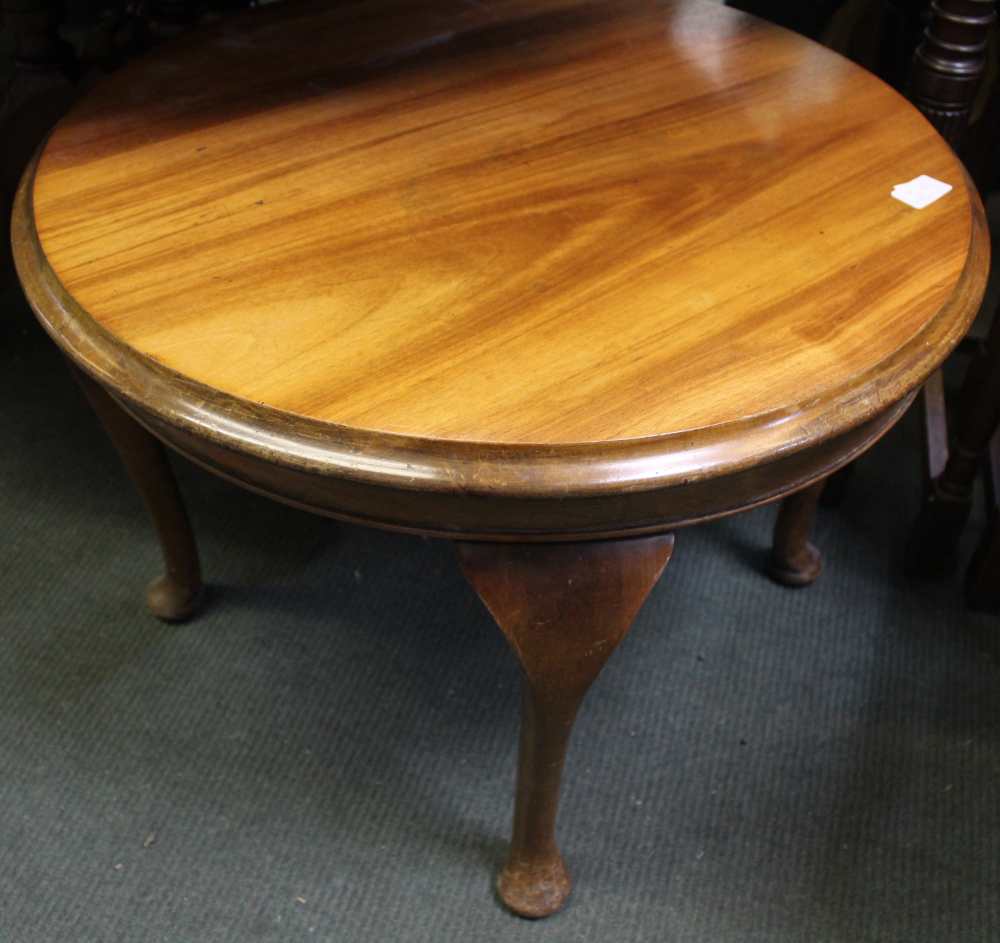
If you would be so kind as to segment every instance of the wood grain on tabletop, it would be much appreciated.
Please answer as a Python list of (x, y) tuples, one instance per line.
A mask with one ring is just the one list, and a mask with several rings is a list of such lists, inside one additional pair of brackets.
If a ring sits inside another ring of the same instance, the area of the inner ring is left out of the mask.
[[(315, 4), (281, 7), (233, 18), (138, 62), (96, 88), (54, 132), (40, 160), (32, 196), (40, 244), (64, 288), (100, 326), (142, 354), (222, 392), (322, 421), (407, 435), (497, 443), (584, 443), (668, 434), (786, 410), (872, 377), (881, 362), (919, 336), (957, 289), (972, 239), (974, 208), (959, 164), (921, 116), (879, 80), (819, 45), (715, 3), (560, 0), (404, 3), (376, 1), (329, 8)], [(891, 187), (924, 172), (954, 185), (954, 191), (921, 211), (890, 198)]]

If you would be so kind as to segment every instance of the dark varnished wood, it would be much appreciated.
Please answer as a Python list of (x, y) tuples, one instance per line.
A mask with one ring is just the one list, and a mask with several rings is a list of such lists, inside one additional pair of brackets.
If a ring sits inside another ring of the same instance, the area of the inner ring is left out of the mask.
[(994, 502), (988, 509), (988, 520), (965, 574), (964, 586), (966, 602), (972, 609), (996, 612), (1000, 610), (1000, 511)]
[[(906, 563), (908, 574), (922, 578), (952, 574), (958, 565), (958, 544), (971, 510), (974, 481), (1000, 417), (1000, 345), (995, 315), (989, 343), (972, 359), (959, 398), (953, 427), (949, 429), (941, 373), (933, 374), (924, 391), (924, 411), (926, 435), (928, 486), (924, 504), (907, 544)], [(995, 0), (935, 0), (925, 36), (915, 55), (910, 96), (953, 147), (959, 148), (963, 142), (974, 100), (985, 66), (989, 31), (995, 21)], [(980, 551), (971, 567), (969, 585), (980, 585), (975, 576), (987, 555)]]
[(930, 5), (930, 18), (922, 41), (916, 50), (910, 80), (909, 94), (914, 103), (952, 146), (958, 149), (964, 139), (976, 94), (986, 66), (986, 54), (990, 30), (995, 20), (995, 0), (935, 0)]
[(663, 535), (633, 540), (551, 545), (457, 543), (462, 569), (502, 630), (523, 670), (522, 722), (516, 799), (510, 855), (497, 883), (500, 896), (513, 911), (527, 917), (541, 917), (561, 909), (570, 892), (570, 878), (556, 843), (555, 828), (562, 768), (574, 720), (583, 697), (622, 638), (671, 557), (673, 536)]
[[(970, 514), (976, 473), (983, 460), (1000, 418), (1000, 345), (996, 338), (998, 313), (994, 313), (990, 341), (973, 356), (958, 400), (956, 421), (950, 444), (942, 378), (937, 371), (925, 387), (925, 415), (927, 434), (929, 487), (924, 506), (916, 522), (907, 549), (907, 567), (912, 576), (949, 575), (957, 566), (958, 542)], [(914, 65), (914, 101), (956, 149), (963, 143), (978, 85), (985, 69), (989, 33), (996, 17), (994, 0), (936, 0), (923, 44), (918, 48)], [(989, 482), (989, 522), (966, 572), (966, 597), (974, 608), (995, 608), (1000, 602), (1000, 552), (998, 548), (995, 476)]]
[(159, 618), (171, 622), (185, 620), (195, 613), (203, 595), (198, 551), (185, 508), (162, 444), (117, 404), (103, 387), (74, 366), (71, 370), (120, 456), (131, 479), (146, 505), (158, 535), (165, 564), (165, 573), (151, 583), (147, 592), (147, 603), (152, 613)]
[(810, 584), (818, 577), (822, 566), (820, 552), (811, 540), (818, 504), (827, 483), (826, 479), (822, 479), (785, 498), (780, 505), (773, 533), (772, 547), (768, 565), (768, 573), (776, 581), (790, 587), (802, 587)]
[(908, 544), (907, 563), (909, 572), (915, 576), (939, 576), (953, 572), (957, 565), (958, 543), (971, 511), (975, 481), (986, 461), (991, 439), (1000, 424), (1000, 319), (994, 318), (987, 342), (969, 365), (956, 405), (952, 427), (952, 439), (943, 471), (931, 481), (926, 501), (916, 522)]
[(965, 575), (965, 594), (968, 605), (975, 609), (1000, 611), (1000, 436), (995, 435), (990, 444), (986, 489), (987, 521)]

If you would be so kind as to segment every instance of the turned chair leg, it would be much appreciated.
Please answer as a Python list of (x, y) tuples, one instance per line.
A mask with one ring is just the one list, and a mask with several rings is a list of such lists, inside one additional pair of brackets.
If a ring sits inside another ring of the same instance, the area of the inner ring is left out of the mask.
[[(986, 351), (970, 365), (959, 401), (956, 430), (943, 472), (939, 469), (937, 455), (947, 443), (941, 429), (945, 424), (943, 408), (928, 417), (929, 441), (941, 440), (932, 453), (932, 478), (925, 503), (911, 533), (906, 550), (906, 570), (910, 576), (927, 577), (948, 575), (956, 569), (958, 544), (971, 507), (974, 479), (1000, 415), (1000, 330), (995, 316)], [(912, 101), (955, 149), (959, 150), (965, 136), (980, 80), (986, 68), (989, 36), (996, 17), (994, 0), (937, 0), (932, 6), (928, 26), (914, 57), (909, 90)], [(931, 382), (940, 389), (940, 376)], [(943, 404), (942, 393), (934, 397)]]
[(570, 894), (571, 881), (556, 843), (555, 830), (561, 774), (573, 723), (581, 701), (608, 658), (627, 631), (642, 604), (668, 562), (674, 544), (672, 535), (634, 539), (571, 544), (457, 544), (462, 569), (505, 635), (523, 670), (522, 711), (519, 761), (512, 838), (508, 860), (498, 879), (499, 896), (512, 911), (524, 917), (542, 917), (560, 910)]
[(777, 582), (790, 587), (804, 587), (815, 581), (821, 571), (822, 561), (820, 552), (811, 541), (818, 504), (828, 479), (822, 479), (785, 498), (781, 504), (773, 532), (772, 547), (767, 569), (768, 575)]
[(965, 594), (967, 603), (970, 608), (982, 610), (1000, 610), (1000, 511), (995, 505), (990, 511), (987, 526), (978, 547), (974, 553), (965, 576)]
[(181, 621), (195, 614), (203, 595), (198, 551), (186, 512), (164, 448), (158, 440), (134, 419), (95, 381), (71, 364), (72, 371), (121, 458), (131, 479), (147, 506), (158, 535), (165, 564), (165, 573), (150, 584), (147, 593), (147, 604), (155, 616), (166, 621)]
[(953, 148), (959, 149), (966, 134), (978, 87), (987, 65), (987, 49), (991, 28), (995, 20), (995, 0), (936, 0), (930, 5), (929, 20), (922, 41), (915, 52), (909, 79), (909, 97)]
[(976, 478), (984, 464), (992, 437), (1000, 424), (1000, 310), (994, 316), (986, 346), (970, 363), (957, 400), (953, 438), (943, 472), (931, 481), (924, 504), (912, 530), (907, 546), (906, 565), (908, 574), (917, 577), (937, 577), (951, 574), (957, 567), (958, 545), (972, 506)]

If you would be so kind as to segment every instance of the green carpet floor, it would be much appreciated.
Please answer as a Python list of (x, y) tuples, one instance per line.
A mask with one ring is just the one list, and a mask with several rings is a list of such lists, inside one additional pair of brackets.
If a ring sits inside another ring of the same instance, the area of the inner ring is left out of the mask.
[(1000, 928), (1000, 617), (964, 612), (957, 581), (912, 588), (900, 578), (900, 549), (921, 490), (913, 415), (861, 462), (845, 506), (822, 512), (818, 533), (827, 568), (816, 587), (784, 590), (761, 576), (773, 508), (679, 533), (674, 560), (584, 706), (571, 750), (560, 823), (562, 844), (578, 886), (567, 911), (534, 924), (507, 915), (491, 892), (509, 826), (517, 728), (517, 667), (444, 544), (338, 525), (251, 496), (177, 461), (200, 541), (212, 598), (203, 616), (180, 628), (158, 624), (143, 609), (143, 586), (159, 569), (158, 550), (138, 500), (56, 354), (14, 292), (7, 292), (0, 329), (0, 645), (0, 943), (335, 941), (669, 941), (679, 943), (814, 943), (996, 941)]

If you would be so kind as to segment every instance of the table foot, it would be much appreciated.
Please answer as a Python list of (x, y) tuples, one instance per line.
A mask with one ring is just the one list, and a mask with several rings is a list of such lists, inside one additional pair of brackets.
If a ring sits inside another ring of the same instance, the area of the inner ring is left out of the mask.
[(822, 569), (822, 558), (820, 552), (811, 541), (818, 503), (827, 481), (823, 479), (787, 497), (781, 503), (773, 534), (772, 547), (767, 570), (769, 576), (778, 583), (795, 588), (807, 586), (815, 581)]
[(163, 446), (157, 439), (135, 420), (95, 381), (71, 364), (72, 371), (125, 466), (130, 478), (146, 504), (159, 538), (166, 572), (152, 583), (147, 590), (147, 604), (153, 615), (162, 620), (172, 622), (181, 621), (194, 615), (203, 599), (200, 565), (197, 548), (185, 508)]
[(167, 622), (179, 622), (187, 620), (197, 613), (203, 603), (204, 591), (200, 584), (194, 585), (180, 581), (165, 574), (150, 582), (146, 595), (147, 605), (151, 613), (160, 620)]
[(958, 567), (960, 542), (972, 508), (976, 481), (989, 455), (991, 440), (1000, 426), (1000, 309), (994, 314), (986, 343), (971, 361), (957, 396), (951, 443), (943, 469), (931, 481), (920, 512), (913, 526), (906, 548), (906, 573), (912, 578), (941, 578), (953, 574)]
[(536, 919), (553, 914), (562, 909), (571, 894), (572, 882), (561, 855), (557, 852), (546, 859), (531, 861), (508, 861), (497, 879), (497, 891), (502, 901), (513, 913), (526, 918)]
[(974, 610), (992, 611), (1000, 609), (1000, 509), (993, 506), (987, 526), (969, 564), (965, 578), (965, 595), (968, 606)]
[(638, 539), (570, 544), (507, 544), (461, 543), (457, 544), (462, 569), (502, 630), (522, 668), (522, 718), (514, 818), (509, 858), (498, 880), (499, 896), (514, 913), (535, 919), (561, 910), (571, 893), (571, 880), (556, 843), (555, 830), (562, 769), (577, 710), (591, 684), (632, 623), (634, 617), (668, 562), (673, 546), (672, 534)]
[(927, 495), (908, 536), (905, 551), (905, 573), (909, 579), (941, 579), (952, 576), (959, 567), (959, 543), (972, 510), (971, 485), (967, 495), (953, 496), (941, 490), (938, 481), (932, 481)]

